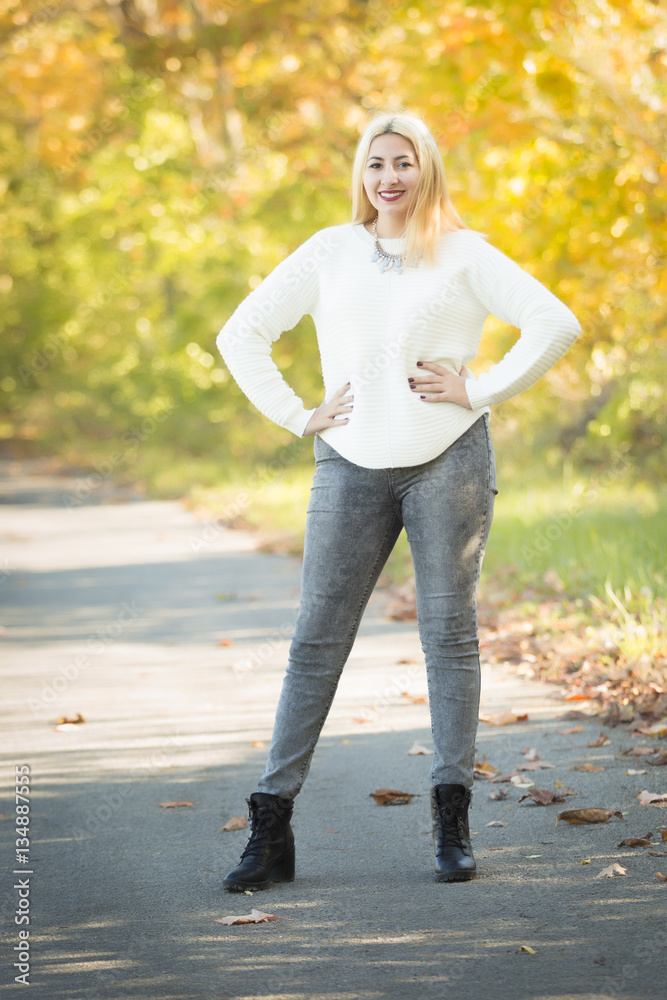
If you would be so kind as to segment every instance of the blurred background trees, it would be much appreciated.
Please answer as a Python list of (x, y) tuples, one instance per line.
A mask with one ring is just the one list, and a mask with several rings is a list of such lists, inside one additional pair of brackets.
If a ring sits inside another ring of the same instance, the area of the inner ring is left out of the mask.
[[(215, 335), (237, 304), (277, 262), (317, 229), (348, 220), (351, 159), (359, 133), (373, 108), (400, 104), (422, 115), (440, 141), (453, 200), (464, 219), (552, 289), (579, 316), (584, 333), (567, 357), (534, 388), (494, 410), (494, 434), (507, 463), (525, 461), (532, 448), (556, 467), (565, 461), (588, 471), (617, 468), (640, 479), (661, 479), (667, 458), (663, 388), (667, 376), (665, 236), (667, 21), (664, 5), (646, 0), (444, 0), (356, 0), (163, 0), (24, 0), (0, 3), (0, 221), (0, 315), (2, 350), (0, 434), (6, 454), (55, 454), (79, 463), (110, 461), (121, 475), (141, 473), (148, 454), (160, 455), (160, 467), (185, 461), (195, 477), (267, 460), (293, 437), (268, 423), (244, 401), (215, 350)], [(321, 401), (318, 353), (310, 320), (278, 342), (274, 358), (309, 407)], [(517, 333), (490, 319), (477, 371), (501, 357)], [(310, 446), (302, 441), (295, 452), (310, 461)]]

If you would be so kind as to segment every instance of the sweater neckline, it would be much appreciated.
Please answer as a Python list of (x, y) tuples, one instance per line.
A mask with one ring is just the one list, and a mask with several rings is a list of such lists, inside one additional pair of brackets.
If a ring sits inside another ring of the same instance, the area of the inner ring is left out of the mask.
[[(380, 245), (388, 252), (393, 254), (400, 253), (405, 245), (405, 237), (397, 238), (379, 238)], [(363, 223), (358, 224), (354, 224), (353, 228), (362, 240), (370, 246), (374, 246), (374, 239), (372, 235), (366, 228)]]

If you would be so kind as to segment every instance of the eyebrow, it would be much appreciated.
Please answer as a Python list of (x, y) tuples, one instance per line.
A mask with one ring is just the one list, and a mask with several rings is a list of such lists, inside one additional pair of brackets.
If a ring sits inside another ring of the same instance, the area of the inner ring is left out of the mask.
[[(407, 152), (394, 157), (392, 158), (395, 160), (405, 159), (408, 158), (412, 158), (413, 154)], [(374, 159), (378, 160), (383, 161), (384, 158), (375, 155), (369, 157), (369, 161)]]

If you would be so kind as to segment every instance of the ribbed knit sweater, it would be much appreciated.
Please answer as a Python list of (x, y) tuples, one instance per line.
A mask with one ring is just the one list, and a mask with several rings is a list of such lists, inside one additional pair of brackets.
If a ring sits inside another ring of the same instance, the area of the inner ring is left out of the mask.
[[(459, 230), (441, 235), (436, 264), (382, 271), (372, 257), (374, 240), (363, 225), (347, 224), (320, 230), (290, 255), (242, 302), (218, 334), (217, 345), (231, 373), (250, 401), (271, 420), (301, 437), (313, 413), (288, 385), (271, 358), (271, 345), (308, 313), (315, 322), (327, 400), (349, 380), (355, 403), (348, 423), (319, 432), (323, 439), (349, 461), (369, 469), (419, 465), (439, 455), (495, 404), (508, 399), (532, 385), (562, 356), (581, 331), (574, 314), (541, 283), (473, 230)], [(437, 363), (456, 373), (476, 357), (485, 320), (489, 313), (520, 329), (520, 336), (506, 355), (485, 373), (464, 383), (472, 410), (451, 402), (426, 402), (409, 388), (408, 377), (429, 374), (416, 361)], [(382, 247), (391, 253), (401, 252), (403, 240), (381, 240)]]

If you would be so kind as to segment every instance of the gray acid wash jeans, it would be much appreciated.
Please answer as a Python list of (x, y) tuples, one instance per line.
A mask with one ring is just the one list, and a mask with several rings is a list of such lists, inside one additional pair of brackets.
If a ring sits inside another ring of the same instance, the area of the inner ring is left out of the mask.
[(477, 587), (497, 491), (494, 455), (486, 413), (443, 453), (427, 463), (411, 467), (369, 469), (350, 463), (317, 435), (314, 442), (316, 466), (308, 512), (303, 559), (301, 603), (278, 707), (268, 760), (257, 790), (293, 799), (301, 789), (367, 603), (381, 571), (403, 527), (407, 533), (414, 565), (419, 633), (426, 663), (434, 753), (431, 771), (431, 784), (455, 783), (472, 788), (480, 686), (480, 672), (477, 627)]

